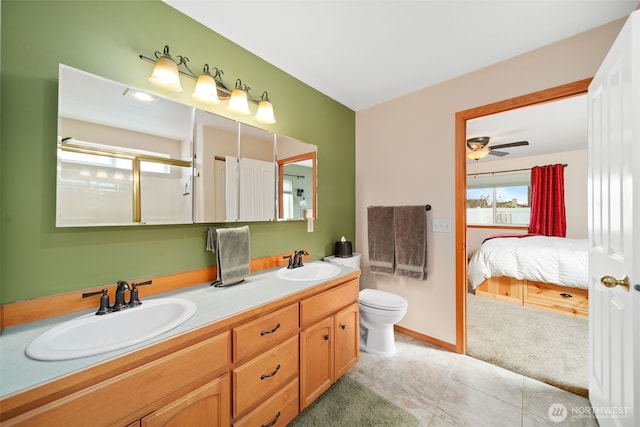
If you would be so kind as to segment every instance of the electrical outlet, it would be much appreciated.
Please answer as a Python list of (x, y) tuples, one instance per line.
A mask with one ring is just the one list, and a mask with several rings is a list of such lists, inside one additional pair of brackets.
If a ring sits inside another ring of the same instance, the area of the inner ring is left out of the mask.
[(445, 219), (433, 219), (432, 222), (432, 231), (435, 232), (443, 232), (450, 233), (452, 229), (452, 227), (451, 220)]
[(313, 232), (314, 230), (314, 219), (312, 218), (307, 218), (307, 232)]

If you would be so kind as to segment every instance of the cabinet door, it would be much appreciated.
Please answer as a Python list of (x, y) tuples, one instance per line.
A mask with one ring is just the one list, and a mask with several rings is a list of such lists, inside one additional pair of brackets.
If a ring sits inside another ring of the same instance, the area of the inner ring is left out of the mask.
[(336, 380), (346, 373), (359, 359), (359, 308), (358, 303), (354, 303), (334, 315), (335, 323), (335, 376)]
[(230, 388), (229, 375), (209, 383), (191, 392), (147, 416), (141, 420), (141, 427), (169, 427), (198, 426), (225, 427), (230, 425)]
[(300, 411), (305, 408), (331, 386), (334, 381), (334, 321), (333, 317), (328, 317), (305, 330), (301, 332), (300, 337), (301, 348), (300, 357), (300, 380), (301, 384), (300, 393)]

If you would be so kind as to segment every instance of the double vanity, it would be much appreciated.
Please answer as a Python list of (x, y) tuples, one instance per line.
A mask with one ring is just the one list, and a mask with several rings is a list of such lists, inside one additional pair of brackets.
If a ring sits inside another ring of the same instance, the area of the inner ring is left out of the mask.
[[(185, 301), (195, 306), (195, 312), (173, 329), (139, 343), (93, 355), (58, 361), (39, 361), (26, 356), (25, 349), (30, 343), (51, 329), (75, 318), (78, 313), (7, 328), (1, 337), (0, 358), (2, 425), (119, 425), (123, 426), (192, 425), (246, 426), (261, 425), (285, 426), (351, 368), (359, 359), (359, 316), (358, 312), (359, 270), (342, 266), (326, 267), (322, 261), (305, 264), (307, 271), (317, 279), (309, 280), (299, 272), (273, 269), (254, 274), (242, 284), (226, 288), (214, 288), (205, 283), (153, 297), (142, 298), (142, 306), (129, 309), (123, 313), (140, 311), (136, 322), (144, 321), (144, 308), (173, 301)], [(100, 317), (105, 319), (122, 313), (111, 313)], [(120, 328), (123, 335), (127, 334), (126, 325)]]

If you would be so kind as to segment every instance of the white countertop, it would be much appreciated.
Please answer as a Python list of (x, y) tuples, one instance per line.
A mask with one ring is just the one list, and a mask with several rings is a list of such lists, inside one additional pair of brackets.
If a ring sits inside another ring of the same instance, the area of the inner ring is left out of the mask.
[(96, 310), (89, 310), (6, 328), (0, 336), (0, 397), (4, 397), (86, 368), (131, 352), (191, 330), (223, 319), (253, 308), (305, 290), (356, 271), (354, 268), (339, 266), (342, 271), (339, 275), (326, 280), (317, 281), (288, 281), (277, 278), (275, 273), (278, 269), (265, 270), (252, 275), (241, 284), (223, 288), (212, 287), (209, 282), (196, 285), (183, 289), (147, 297), (141, 296), (142, 301), (169, 296), (184, 298), (193, 301), (197, 306), (196, 313), (184, 323), (166, 333), (132, 346), (98, 355), (63, 361), (40, 361), (29, 358), (25, 353), (26, 346), (43, 332), (65, 321), (90, 313)]

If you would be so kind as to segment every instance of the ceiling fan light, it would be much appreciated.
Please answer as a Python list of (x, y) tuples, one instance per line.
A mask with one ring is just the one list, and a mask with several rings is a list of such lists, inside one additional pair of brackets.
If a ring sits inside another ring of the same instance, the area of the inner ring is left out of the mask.
[(469, 151), (466, 155), (468, 159), (474, 160), (478, 160), (483, 158), (487, 156), (491, 150), (490, 148), (486, 147), (481, 149)]
[(485, 148), (491, 138), (487, 137), (483, 136), (484, 137), (477, 137), (471, 138), (467, 140), (467, 146), (472, 150), (479, 150)]

